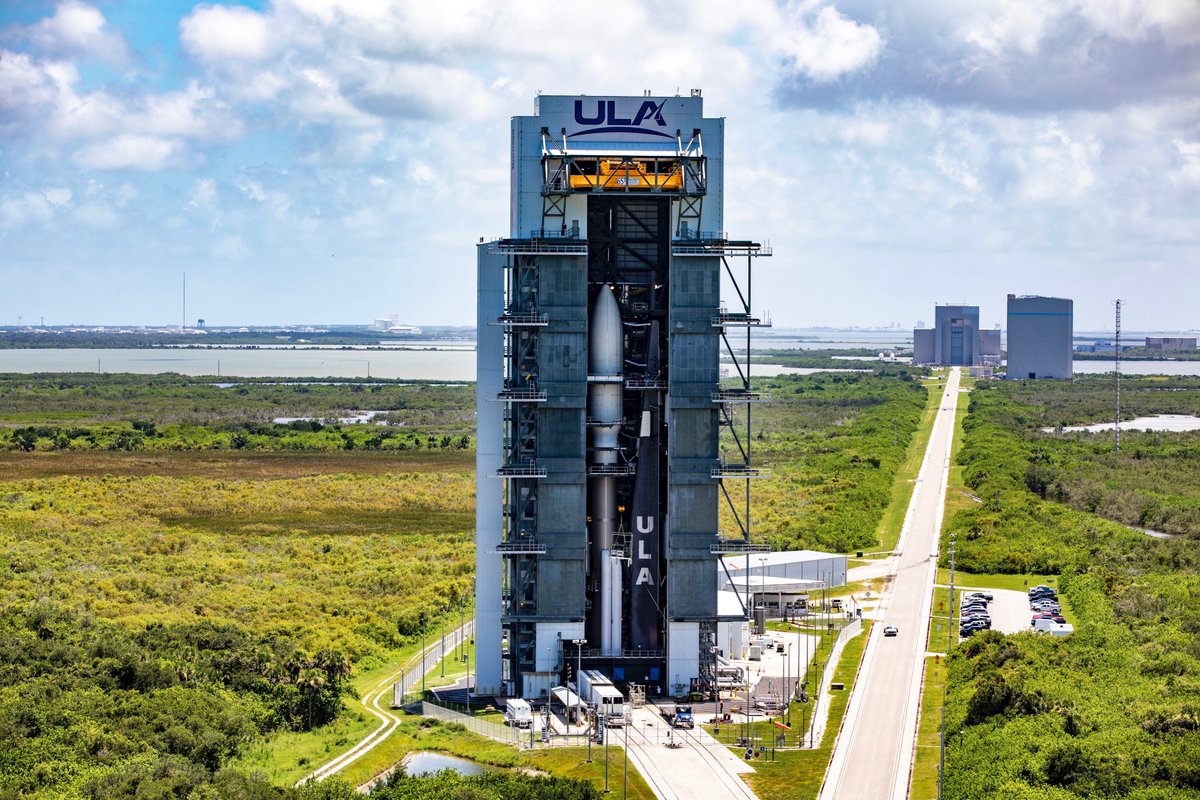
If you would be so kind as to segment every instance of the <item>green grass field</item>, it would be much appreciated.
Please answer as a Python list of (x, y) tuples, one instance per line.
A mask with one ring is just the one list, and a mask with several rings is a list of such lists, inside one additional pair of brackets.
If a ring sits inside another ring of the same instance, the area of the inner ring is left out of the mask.
[(915, 481), (923, 461), (939, 406), (940, 398), (935, 380), (921, 381), (929, 391), (927, 402), (919, 425), (906, 452), (905, 457), (894, 478), (890, 502), (881, 519), (876, 532), (879, 542), (879, 553), (886, 556), (895, 548), (915, 485)]

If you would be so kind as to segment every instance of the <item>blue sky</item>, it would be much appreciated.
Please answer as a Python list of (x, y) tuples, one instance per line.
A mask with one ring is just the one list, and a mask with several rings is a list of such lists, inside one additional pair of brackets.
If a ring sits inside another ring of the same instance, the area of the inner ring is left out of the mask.
[(534, 94), (672, 94), (702, 88), (708, 115), (727, 117), (726, 226), (734, 236), (769, 241), (776, 253), (756, 270), (755, 291), (777, 326), (911, 324), (932, 319), (934, 302), (978, 303), (985, 326), (1001, 322), (1007, 292), (1073, 297), (1078, 331), (1111, 327), (1112, 299), (1122, 298), (1127, 329), (1200, 329), (1200, 3), (1190, 0), (907, 0), (903, 3), (746, 0), (617, 0), (548, 5), (543, 2), (294, 0), (212, 4), (142, 0), (7, 1), (0, 12), (0, 322), (177, 324), (183, 272), (188, 276), (188, 316), (214, 324), (364, 322), (392, 312), (417, 325), (473, 323), (474, 242), (508, 233), (508, 117), (532, 113)]

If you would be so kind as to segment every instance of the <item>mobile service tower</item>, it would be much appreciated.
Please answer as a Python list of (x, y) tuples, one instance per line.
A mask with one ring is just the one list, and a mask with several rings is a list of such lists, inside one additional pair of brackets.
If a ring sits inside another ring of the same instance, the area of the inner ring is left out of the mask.
[[(710, 688), (716, 681), (717, 561), (722, 554), (764, 549), (750, 542), (749, 485), (764, 473), (751, 465), (749, 426), (751, 405), (762, 398), (751, 390), (747, 357), (750, 329), (764, 323), (751, 311), (750, 268), (769, 248), (723, 234), (723, 119), (704, 117), (700, 91), (685, 97), (538, 96), (533, 116), (514, 117), (511, 126), (511, 228), (508, 237), (478, 244), (476, 654), (476, 694), (538, 697), (573, 680), (576, 669), (596, 669), (616, 682), (645, 683), (653, 695)], [(722, 386), (718, 363), (722, 345), (735, 359), (736, 381)], [(733, 508), (738, 530), (721, 536), (718, 530), (718, 502)], [(736, 302), (729, 308), (721, 302), (721, 284), (732, 287)]]

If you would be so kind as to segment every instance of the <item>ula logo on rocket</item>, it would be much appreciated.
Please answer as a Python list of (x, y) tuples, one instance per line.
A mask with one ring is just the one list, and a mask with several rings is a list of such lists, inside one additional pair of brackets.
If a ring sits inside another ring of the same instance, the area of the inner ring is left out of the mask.
[[(638, 516), (635, 520), (635, 526), (638, 533), (643, 534), (650, 534), (654, 532), (654, 517)], [(634, 586), (646, 584), (654, 585), (654, 580), (649, 567), (645, 565), (640, 565)], [(637, 556), (638, 561), (653, 561), (653, 557), (646, 551), (646, 539), (638, 539)]]

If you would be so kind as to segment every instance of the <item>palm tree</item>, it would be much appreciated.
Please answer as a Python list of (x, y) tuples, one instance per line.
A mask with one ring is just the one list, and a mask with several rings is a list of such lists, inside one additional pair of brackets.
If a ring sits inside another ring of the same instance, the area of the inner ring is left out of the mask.
[(313, 726), (312, 721), (312, 711), (313, 703), (318, 694), (323, 690), (326, 684), (326, 676), (324, 671), (308, 666), (301, 669), (296, 678), (296, 685), (304, 698), (305, 706), (305, 728), (310, 730)]

